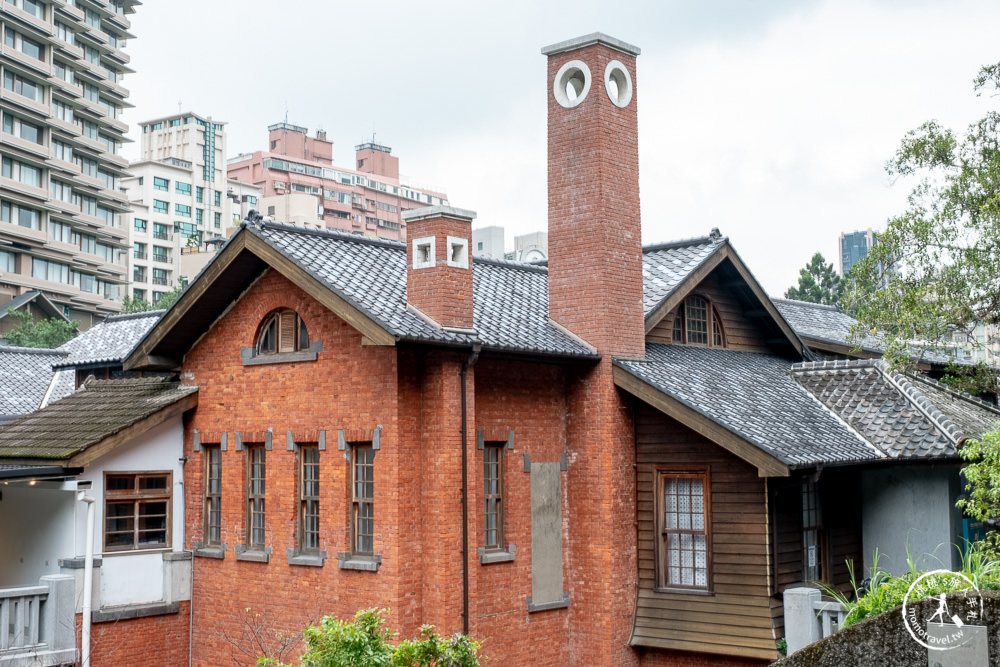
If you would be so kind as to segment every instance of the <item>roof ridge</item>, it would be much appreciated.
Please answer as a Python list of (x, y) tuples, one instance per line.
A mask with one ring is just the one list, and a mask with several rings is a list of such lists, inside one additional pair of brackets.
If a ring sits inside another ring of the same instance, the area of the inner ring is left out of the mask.
[(527, 271), (535, 273), (544, 274), (548, 274), (547, 266), (503, 259), (480, 257), (473, 256), (472, 265), (483, 264), (499, 266)]
[(794, 299), (774, 297), (770, 297), (773, 302), (792, 303), (790, 304), (802, 305), (819, 309), (834, 311), (843, 313), (844, 311), (840, 309), (837, 305), (820, 304)]
[(887, 364), (883, 364), (879, 369), (884, 377), (912, 403), (926, 417), (956, 445), (966, 437), (960, 427), (938, 409), (929, 399), (902, 374), (890, 371)]
[(145, 318), (154, 316), (159, 317), (165, 313), (167, 309), (155, 309), (152, 310), (130, 313), (110, 315), (103, 320), (103, 322), (114, 322)]
[(945, 383), (933, 378), (923, 376), (908, 372), (907, 374), (911, 382), (915, 380), (929, 385), (946, 392), (959, 399), (975, 404), (980, 407), (983, 407), (1000, 414), (1000, 408), (996, 405), (966, 392), (958, 390)]
[(729, 240), (727, 236), (721, 236), (714, 239), (709, 235), (706, 236), (681, 239), (644, 246), (642, 248), (642, 253), (652, 252), (689, 246), (707, 244), (716, 244), (721, 245)]
[(249, 224), (244, 221), (240, 225), (256, 232), (265, 230), (294, 232), (312, 236), (324, 237), (356, 242), (364, 244), (405, 250), (406, 246), (405, 242), (395, 241), (389, 239), (365, 237), (342, 230), (330, 229), (314, 229), (302, 227), (291, 223), (285, 223), (272, 221)]
[(793, 364), (790, 371), (791, 373), (804, 372), (816, 370), (828, 370), (858, 368), (879, 368), (879, 365), (883, 363), (881, 359), (850, 359), (848, 360), (828, 360), (809, 362), (801, 362)]
[(64, 357), (69, 355), (69, 352), (63, 351), (58, 349), (30, 347), (25, 347), (6, 345), (0, 345), (0, 352), (42, 355), (51, 354)]

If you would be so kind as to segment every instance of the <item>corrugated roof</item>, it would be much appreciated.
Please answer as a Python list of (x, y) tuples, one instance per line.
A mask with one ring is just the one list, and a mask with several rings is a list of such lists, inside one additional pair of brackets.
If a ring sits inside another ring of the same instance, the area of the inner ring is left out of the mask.
[(113, 380), (90, 380), (80, 390), (34, 412), (7, 424), (0, 432), (0, 459), (32, 459), (65, 460), (188, 396), (197, 392), (197, 387), (186, 386), (160, 378), (132, 378)]
[(120, 364), (166, 311), (161, 310), (130, 314), (110, 316), (87, 331), (80, 334), (58, 348), (69, 355), (53, 365), (56, 368), (102, 364)]

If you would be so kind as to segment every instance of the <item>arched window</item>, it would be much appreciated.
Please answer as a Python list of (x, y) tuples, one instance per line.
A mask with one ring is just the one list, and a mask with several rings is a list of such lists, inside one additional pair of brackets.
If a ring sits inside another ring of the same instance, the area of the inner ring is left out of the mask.
[(672, 341), (676, 343), (714, 347), (726, 347), (724, 332), (721, 321), (717, 311), (710, 301), (700, 296), (694, 295), (686, 298), (684, 302), (679, 306), (674, 316), (672, 332)]
[(255, 346), (256, 355), (261, 355), (294, 352), (309, 349), (309, 338), (305, 323), (296, 312), (290, 309), (281, 309), (270, 312), (259, 327)]

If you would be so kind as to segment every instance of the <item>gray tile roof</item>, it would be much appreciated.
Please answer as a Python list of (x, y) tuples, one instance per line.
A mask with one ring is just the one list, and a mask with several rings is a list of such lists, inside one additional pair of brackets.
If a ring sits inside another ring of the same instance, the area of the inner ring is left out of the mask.
[(78, 391), (34, 412), (9, 423), (0, 432), (0, 459), (64, 460), (198, 391), (196, 387), (186, 386), (160, 378), (132, 378), (115, 380), (90, 380)]
[(473, 265), (475, 334), (445, 330), (428, 321), (406, 304), (406, 246), (401, 243), (363, 238), (355, 235), (327, 230), (317, 231), (276, 223), (265, 223), (259, 227), (250, 225), (246, 228), (303, 268), (333, 292), (364, 313), (400, 340), (457, 344), (481, 343), (485, 348), (543, 354), (594, 357), (594, 351), (550, 322), (547, 313), (547, 269), (520, 263), (475, 259)]
[[(858, 322), (854, 318), (843, 312), (836, 306), (823, 305), (794, 300), (773, 298), (772, 301), (789, 324), (800, 336), (804, 337), (853, 347), (853, 343), (848, 342), (849, 328)], [(882, 352), (883, 346), (877, 337), (867, 336), (862, 343), (862, 349), (872, 352)]]
[(54, 368), (61, 368), (99, 364), (120, 364), (166, 311), (161, 310), (130, 314), (110, 316), (87, 331), (80, 334), (58, 348), (61, 351), (68, 353), (67, 357), (54, 364)]
[(726, 243), (727, 238), (720, 236), (709, 236), (643, 247), (643, 294), (644, 315), (648, 315), (681, 284), (686, 277), (705, 261), (720, 247)]
[(957, 426), (960, 437), (978, 438), (985, 432), (992, 429), (995, 423), (1000, 420), (1000, 410), (997, 406), (957, 391), (944, 384), (926, 377), (913, 375), (907, 377), (912, 386), (926, 397), (934, 406)]
[(957, 426), (941, 412), (903, 375), (889, 372), (883, 362), (874, 360), (853, 360), (847, 361), (805, 363), (792, 366), (792, 377), (815, 396), (824, 405), (836, 413), (853, 428), (890, 457), (953, 457), (956, 453), (955, 444), (961, 439), (961, 433)]
[(614, 364), (708, 418), (791, 467), (806, 466), (821, 462), (831, 463), (880, 459), (880, 453), (847, 427), (789, 376), (791, 361), (780, 357), (732, 350), (646, 343), (646, 361), (615, 359)]
[(65, 352), (49, 349), (0, 346), (0, 418), (26, 414), (39, 408), (45, 396), (53, 376), (52, 365), (65, 357)]
[(34, 302), (37, 307), (47, 314), (47, 316), (67, 321), (70, 320), (64, 314), (62, 309), (51, 302), (42, 292), (36, 290), (32, 290), (14, 298), (0, 307), (0, 320), (8, 316), (11, 309), (16, 310), (29, 303)]

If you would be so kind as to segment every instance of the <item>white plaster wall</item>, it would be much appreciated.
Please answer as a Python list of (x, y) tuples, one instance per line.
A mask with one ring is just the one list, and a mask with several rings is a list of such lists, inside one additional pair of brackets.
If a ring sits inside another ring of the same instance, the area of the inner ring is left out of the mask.
[[(104, 474), (108, 472), (171, 471), (172, 475), (172, 502), (170, 508), (170, 551), (182, 551), (184, 542), (183, 465), (180, 460), (183, 453), (183, 430), (181, 417), (176, 417), (147, 432), (138, 438), (92, 463), (78, 479), (92, 481), (91, 497), (97, 498), (94, 539), (95, 551), (99, 554), (103, 548), (103, 534), (104, 516), (103, 493)], [(101, 570), (101, 606), (143, 603), (164, 600), (162, 549), (143, 552), (104, 552)], [(86, 511), (77, 511), (77, 556), (83, 556), (86, 524)]]
[(907, 545), (920, 570), (953, 569), (958, 565), (958, 553), (954, 546), (961, 538), (961, 516), (955, 506), (959, 491), (958, 465), (925, 465), (921, 466), (896, 466), (865, 471), (862, 475), (863, 546), (865, 573), (859, 577), (867, 576), (873, 565), (873, 556), (877, 547), (879, 554), (878, 568), (899, 576), (909, 571), (907, 560)]
[(75, 492), (61, 489), (58, 483), (42, 482), (30, 487), (27, 482), (13, 482), (0, 485), (0, 583), (0, 587), (11, 587), (38, 584), (40, 576), (60, 573), (58, 558), (73, 552), (73, 536)]

